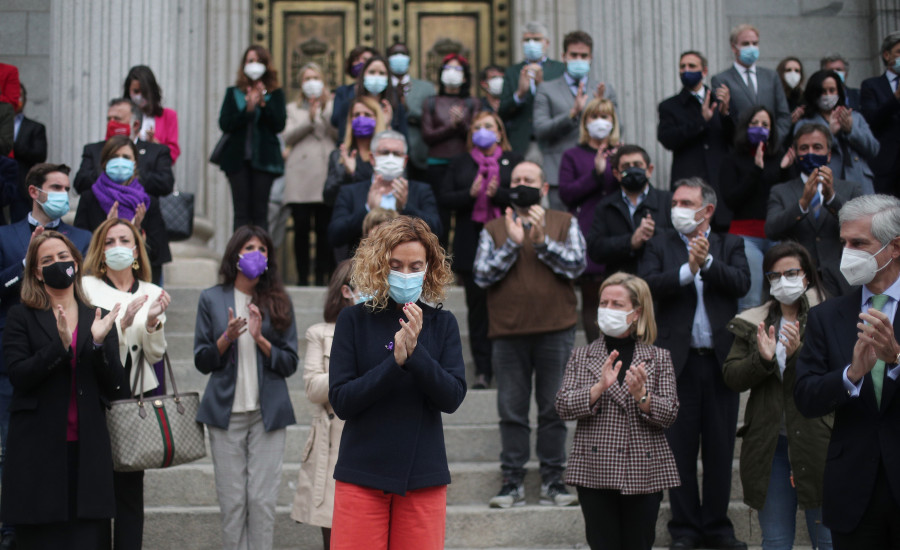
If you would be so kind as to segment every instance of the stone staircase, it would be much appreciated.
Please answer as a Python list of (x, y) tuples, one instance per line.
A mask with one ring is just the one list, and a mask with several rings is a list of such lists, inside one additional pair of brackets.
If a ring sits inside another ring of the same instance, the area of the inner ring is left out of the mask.
[[(526, 484), (527, 506), (506, 510), (489, 509), (487, 502), (500, 487), (501, 478), (498, 459), (500, 450), (495, 390), (469, 390), (463, 405), (454, 415), (444, 415), (444, 431), (452, 479), (448, 494), (446, 546), (458, 550), (479, 548), (516, 549), (585, 548), (583, 520), (579, 507), (554, 508), (537, 505), (540, 480), (536, 463), (530, 464)], [(170, 469), (148, 471), (145, 478), (145, 549), (150, 550), (167, 550), (172, 548), (213, 550), (221, 547), (220, 522), (211, 460), (208, 455), (204, 460)], [(299, 458), (307, 437), (313, 408), (305, 398), (301, 370), (287, 381), (298, 423), (288, 428), (283, 473), (278, 502), (274, 547), (278, 549), (321, 549), (320, 528), (295, 523), (289, 516), (299, 465)], [(170, 353), (180, 391), (203, 391), (207, 379), (193, 367), (192, 352), (196, 308), (201, 288), (170, 288), (166, 290), (174, 297), (167, 315), (166, 334)], [(304, 332), (308, 326), (320, 322), (325, 289), (291, 287), (289, 291), (295, 308), (301, 362), (305, 354)], [(761, 542), (756, 514), (742, 503), (742, 493), (735, 458), (730, 513), (739, 539), (755, 545)], [(474, 377), (469, 349), (464, 296), (461, 288), (453, 288), (443, 306), (456, 314), (460, 327), (470, 384)], [(670, 516), (668, 499), (664, 498), (656, 526), (657, 546), (666, 547), (670, 541), (665, 525)], [(798, 528), (797, 544), (810, 545), (805, 530)], [(569, 423), (568, 449), (574, 432), (574, 423)], [(583, 332), (579, 331), (575, 345), (584, 345)], [(797, 526), (805, 526), (802, 516), (798, 516)], [(532, 424), (536, 424), (533, 405)]]

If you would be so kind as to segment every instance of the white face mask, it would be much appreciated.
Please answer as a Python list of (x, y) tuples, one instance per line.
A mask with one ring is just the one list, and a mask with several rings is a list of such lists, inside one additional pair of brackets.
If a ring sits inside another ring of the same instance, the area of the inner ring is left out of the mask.
[(315, 79), (305, 81), (301, 86), (301, 89), (304, 95), (310, 98), (317, 98), (321, 96), (324, 88), (324, 84), (321, 80)]
[(875, 256), (889, 246), (886, 244), (873, 255), (865, 251), (853, 249), (844, 248), (842, 254), (840, 266), (840, 271), (847, 281), (852, 286), (863, 285), (867, 284), (873, 280), (877, 272), (883, 269), (889, 265), (893, 258), (892, 258), (883, 266), (879, 268)]
[(374, 172), (382, 176), (385, 181), (391, 181), (403, 175), (404, 168), (404, 158), (391, 154), (387, 155), (375, 155), (375, 161)]
[(441, 82), (448, 87), (458, 87), (462, 85), (464, 81), (463, 71), (452, 69), (444, 69), (441, 74)]
[(770, 294), (780, 303), (786, 305), (790, 305), (794, 303), (802, 296), (806, 289), (802, 275), (791, 280), (783, 276), (781, 278), (770, 283)]
[(801, 77), (800, 73), (794, 72), (786, 72), (783, 76), (784, 80), (788, 85), (791, 89), (796, 88), (799, 83), (800, 83)]
[(597, 318), (599, 327), (602, 333), (608, 336), (616, 338), (621, 337), (627, 333), (631, 325), (626, 319), (635, 310), (627, 311), (605, 308), (599, 308)]
[(244, 65), (244, 73), (250, 80), (255, 81), (260, 79), (264, 75), (266, 71), (266, 67), (264, 64), (257, 62), (251, 62)]
[(597, 118), (587, 123), (586, 125), (588, 133), (591, 138), (601, 140), (609, 136), (613, 128), (613, 123), (603, 118)]
[(686, 235), (691, 233), (701, 224), (703, 220), (695, 220), (695, 214), (703, 209), (703, 208), (695, 210), (689, 208), (679, 207), (673, 207), (671, 210), (671, 217), (674, 228), (680, 233)]
[(487, 81), (488, 85), (488, 91), (492, 96), (498, 97), (501, 95), (503, 87), (503, 77), (498, 76), (492, 78)]
[(820, 109), (824, 111), (829, 111), (835, 107), (838, 103), (839, 95), (835, 94), (831, 95), (823, 95), (818, 99), (817, 104)]

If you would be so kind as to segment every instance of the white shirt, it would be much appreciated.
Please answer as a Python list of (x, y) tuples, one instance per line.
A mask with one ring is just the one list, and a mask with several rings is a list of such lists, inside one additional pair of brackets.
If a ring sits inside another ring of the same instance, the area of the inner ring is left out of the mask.
[[(735, 60), (734, 66), (747, 86), (758, 92), (758, 84), (756, 70), (756, 65), (755, 63), (749, 67), (745, 67), (736, 61)], [(748, 79), (748, 70), (750, 80), (752, 80), (752, 86)]]
[[(232, 412), (236, 413), (249, 412), (259, 410), (259, 385), (257, 365), (257, 345), (247, 329), (238, 337), (237, 346), (237, 374)], [(249, 306), (253, 297), (234, 289), (235, 311), (235, 317), (242, 317), (249, 320)]]
[(896, 93), (898, 83), (897, 80), (899, 75), (887, 69), (884, 73), (889, 82), (889, 84), (893, 93)]
[[(890, 320), (893, 326), (898, 304), (900, 301), (900, 276), (885, 292), (889, 298), (881, 310)], [(863, 377), (855, 384), (848, 379), (848, 371), (850, 367), (848, 363), (843, 372), (843, 382), (844, 386), (851, 398), (858, 397), (862, 387)], [(871, 298), (875, 295), (864, 285), (862, 289), (860, 312), (865, 312), (872, 307)], [(900, 365), (895, 365), (885, 364), (885, 375), (896, 381), (900, 376)]]
[(155, 132), (155, 117), (151, 116), (144, 116), (142, 120), (142, 126), (138, 136), (139, 140), (148, 141), (147, 131), (151, 131)]
[[(834, 200), (836, 196), (836, 193), (833, 193), (831, 198), (827, 202), (823, 201), (822, 189), (823, 185), (822, 183), (817, 183), (817, 194), (822, 205), (830, 205)], [(801, 172), (801, 179), (805, 187), (810, 175)], [(809, 208), (805, 209), (800, 204), (800, 209), (802, 213), (806, 214), (809, 212)]]

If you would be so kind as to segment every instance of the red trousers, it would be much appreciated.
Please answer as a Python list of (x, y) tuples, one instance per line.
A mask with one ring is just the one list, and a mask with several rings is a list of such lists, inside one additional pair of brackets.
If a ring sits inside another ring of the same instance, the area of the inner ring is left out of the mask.
[(332, 529), (331, 550), (358, 550), (362, 548), (369, 550), (442, 550), (444, 546), (446, 515), (446, 486), (429, 487), (408, 492), (405, 497), (344, 482), (336, 481)]

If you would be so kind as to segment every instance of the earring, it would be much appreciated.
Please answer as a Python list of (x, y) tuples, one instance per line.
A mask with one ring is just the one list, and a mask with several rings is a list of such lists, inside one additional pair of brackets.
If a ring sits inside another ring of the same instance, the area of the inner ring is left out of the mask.
[(137, 270), (140, 269), (140, 265), (137, 259), (135, 259), (132, 264), (132, 268), (133, 270)]
[(107, 269), (106, 266), (105, 261), (103, 264), (102, 262), (99, 270), (101, 274), (105, 274)]

